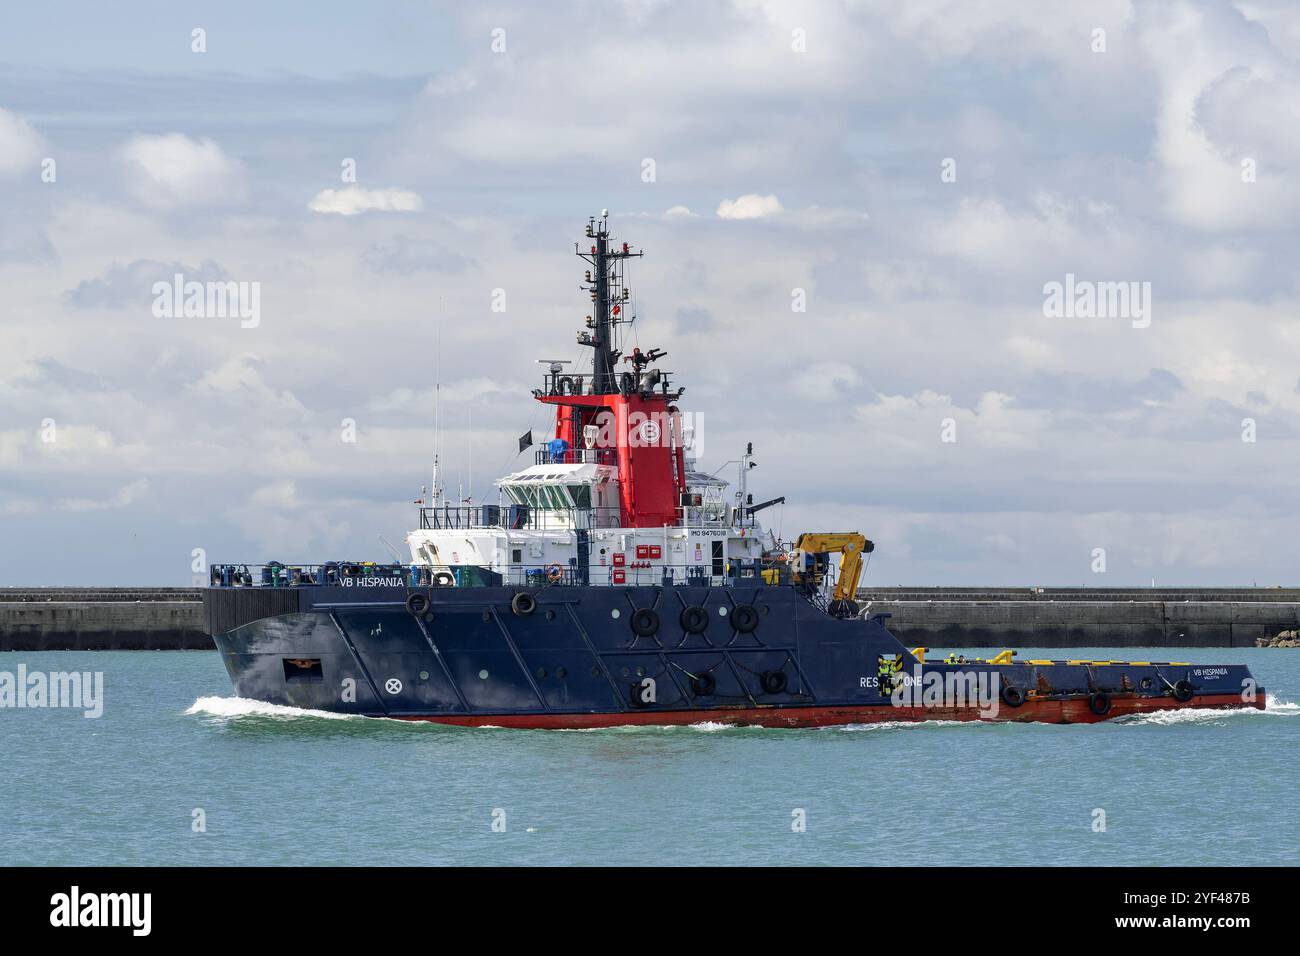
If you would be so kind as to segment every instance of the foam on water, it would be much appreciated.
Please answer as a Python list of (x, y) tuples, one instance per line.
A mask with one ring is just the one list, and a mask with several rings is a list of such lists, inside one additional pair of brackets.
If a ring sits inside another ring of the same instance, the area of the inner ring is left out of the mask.
[(1254, 707), (1241, 707), (1226, 709), (1184, 709), (1157, 711), (1145, 714), (1127, 715), (1115, 719), (1112, 723), (1127, 726), (1163, 726), (1204, 723), (1211, 724), (1230, 719), (1275, 716), (1287, 717), (1300, 716), (1300, 704), (1280, 700), (1269, 694), (1266, 698), (1266, 707), (1262, 711)]
[(687, 725), (690, 730), (707, 733), (737, 729), (744, 729), (728, 723), (713, 721), (703, 721)]
[[(373, 719), (358, 715), (299, 708), (236, 697), (205, 696), (197, 699), (184, 713), (230, 720), (249, 717), (282, 720), (319, 719), (332, 720), (358, 720)], [(1251, 707), (1227, 709), (1179, 709), (1118, 717), (1108, 723), (1125, 726), (1169, 725), (1207, 723), (1246, 716), (1300, 716), (1300, 704), (1279, 699), (1269, 694), (1264, 711)], [(627, 725), (593, 728), (567, 728), (562, 732), (645, 733), (682, 732), (708, 733), (767, 729), (756, 725), (741, 726), (719, 721), (703, 721), (687, 725)], [(837, 732), (887, 731), (909, 728), (971, 727), (988, 726), (991, 722), (977, 721), (930, 720), (926, 721), (888, 721), (848, 724), (815, 729)], [(422, 721), (391, 721), (404, 726), (422, 726)], [(492, 730), (506, 729), (498, 725), (487, 724), (473, 729)]]
[(828, 727), (819, 729), (841, 732), (862, 732), (911, 728), (963, 727), (986, 726), (989, 722), (975, 721), (937, 720), (926, 720), (924, 721), (889, 721), (857, 723)]
[(566, 733), (597, 733), (601, 734), (620, 733), (651, 733), (655, 734), (693, 732), (698, 733), (710, 733), (722, 731), (734, 731), (761, 730), (766, 728), (754, 725), (739, 725), (725, 722), (703, 721), (690, 724), (630, 724), (582, 728), (559, 728), (553, 732)]
[(199, 698), (185, 711), (185, 715), (202, 715), (227, 719), (235, 719), (245, 717), (258, 717), (285, 720), (308, 718), (339, 720), (365, 719), (357, 715), (337, 713), (273, 704), (256, 700), (234, 697), (205, 696)]

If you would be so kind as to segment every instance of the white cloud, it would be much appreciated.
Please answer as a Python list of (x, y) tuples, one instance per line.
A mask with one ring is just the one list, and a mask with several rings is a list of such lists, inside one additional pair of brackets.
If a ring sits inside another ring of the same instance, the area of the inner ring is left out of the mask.
[(763, 196), (756, 194), (745, 194), (734, 200), (724, 199), (717, 208), (716, 215), (720, 218), (741, 220), (763, 218), (780, 214), (784, 210), (776, 195)]
[(120, 148), (119, 156), (126, 169), (129, 190), (140, 202), (154, 209), (167, 210), (186, 207), (224, 205), (241, 201), (247, 194), (246, 170), (239, 161), (226, 155), (217, 143), (207, 138), (196, 140), (180, 133), (161, 135), (137, 135)]
[(265, 363), (256, 357), (241, 355), (229, 359), (210, 369), (196, 382), (190, 386), (190, 391), (201, 400), (209, 403), (219, 401), (254, 409), (273, 410), (280, 414), (291, 413), (301, 414), (305, 412), (304, 405), (287, 389), (276, 389), (266, 381), (262, 373)]
[[(1160, 166), (1160, 181), (1167, 214), (1177, 223), (1210, 232), (1289, 224), (1300, 209), (1300, 196), (1291, 184), (1300, 166), (1300, 139), (1296, 134), (1296, 97), (1300, 92), (1290, 61), (1269, 42), (1269, 34), (1229, 5), (1175, 3), (1144, 8), (1140, 38), (1159, 79), (1161, 97), (1155, 123), (1153, 154)], [(1243, 182), (1243, 159), (1257, 162), (1256, 181)]]
[(856, 369), (846, 363), (834, 361), (814, 363), (792, 379), (791, 385), (796, 394), (809, 401), (828, 401), (838, 399), (846, 389), (850, 389), (859, 383), (860, 377)]
[(678, 219), (685, 219), (698, 218), (698, 215), (690, 210), (687, 206), (681, 205), (675, 205), (666, 210), (662, 217), (669, 220)]
[(19, 115), (4, 109), (0, 109), (0, 176), (15, 176), (32, 170), (41, 158), (44, 145), (42, 137), (26, 119)]
[[(451, 18), (467, 52), (462, 71), (418, 87), (332, 74), (306, 84), (228, 74), (151, 79), (147, 98), (130, 75), (52, 62), (57, 81), (23, 92), (28, 117), (58, 116), (61, 187), (44, 187), (29, 165), (0, 224), (11, 348), (0, 351), (2, 525), (23, 559), (0, 557), (0, 575), (17, 582), (58, 558), (61, 541), (86, 532), (84, 517), (59, 503), (105, 498), (147, 473), (153, 486), (131, 509), (97, 511), (89, 542), (112, 573), (126, 575), (146, 513), (160, 553), (310, 558), (380, 556), (375, 531), (399, 541), (436, 446), (449, 484), (491, 501), (491, 480), (518, 462), (516, 436), (554, 419), (530, 399), (539, 357), (584, 358), (571, 336), (587, 311), (570, 243), (600, 206), (653, 211), (619, 217), (619, 236), (648, 251), (629, 268), (641, 344), (665, 347), (688, 412), (706, 415), (715, 468), (751, 439), (763, 451), (755, 496), (789, 495), (784, 528), (859, 523), (878, 529), (872, 580), (1067, 583), (1103, 543), (1117, 584), (1147, 560), (1183, 584), (1285, 577), (1300, 423), (1296, 200), (1267, 192), (1300, 172), (1286, 0), (1248, 0), (1268, 25), (1243, 25), (1225, 0), (1079, 6), (967, 0), (892, 0), (801, 9), (761, 0), (707, 8), (666, 0), (633, 29), (623, 4), (597, 23), (573, 0), (512, 12), (510, 55), (490, 55), (478, 13)], [(265, 319), (256, 331), (206, 321), (159, 322), (121, 307), (138, 281), (128, 268), (116, 299), (113, 264), (211, 262), (232, 278), (263, 281)], [(1086, 280), (1153, 280), (1154, 326), (1046, 320), (1040, 289), (1069, 271)], [(135, 201), (85, 157), (156, 125), (181, 91), (203, 93), (192, 121), (219, 138), (221, 150), (184, 136), (142, 138), (149, 154), (128, 164)], [(360, 212), (399, 204), (325, 177), (345, 153), (361, 157), (367, 186), (400, 185), (429, 209), (400, 219)], [(257, 203), (212, 220), (157, 216), (154, 209), (221, 200), (231, 166), (237, 196), (255, 181)], [(630, 110), (609, 110), (608, 89), (573, 71), (570, 49), (600, 42)], [(215, 154), (215, 176), (167, 175), (160, 146), (171, 141), (189, 158)], [(754, 381), (778, 382), (758, 417), (735, 408)], [(157, 583), (188, 581), (188, 560), (155, 561)], [(1235, 160), (1246, 149), (1259, 159), (1259, 183), (1242, 185)], [(430, 383), (441, 380), (448, 426), (435, 436)], [(1261, 202), (1279, 228), (1221, 232), (1223, 223), (1256, 221)], [(956, 73), (971, 95), (954, 98), (927, 79)], [(491, 313), (486, 289), (509, 285), (509, 313)], [(301, 118), (334, 118), (347, 128), (315, 136)], [(733, 216), (757, 199), (757, 225), (724, 219), (721, 198)], [(30, 127), (10, 122), (0, 144), (27, 143)], [(1259, 418), (1259, 443), (1239, 440), (1243, 416)], [(59, 443), (43, 445), (36, 424), (57, 418)], [(808, 53), (790, 52), (791, 27), (807, 27)], [(1092, 27), (1108, 29), (1107, 53), (1090, 52)], [(944, 156), (958, 159), (958, 182), (939, 181)], [(257, 110), (235, 110), (228, 95), (253, 92)], [(807, 290), (808, 314), (791, 313), (792, 288)], [(358, 442), (340, 441), (342, 419), (356, 419)], [(646, 157), (656, 159), (657, 186), (641, 181)], [(957, 442), (942, 441), (943, 419), (955, 419)]]
[(308, 208), (317, 213), (351, 216), (370, 211), (397, 212), (409, 212), (423, 210), (422, 198), (416, 193), (395, 188), (369, 190), (354, 185), (343, 189), (323, 189), (310, 202)]
[(63, 498), (57, 503), (60, 510), (79, 512), (104, 510), (127, 507), (144, 497), (149, 489), (149, 481), (145, 478), (140, 478), (123, 487), (110, 497), (103, 499), (79, 498)]

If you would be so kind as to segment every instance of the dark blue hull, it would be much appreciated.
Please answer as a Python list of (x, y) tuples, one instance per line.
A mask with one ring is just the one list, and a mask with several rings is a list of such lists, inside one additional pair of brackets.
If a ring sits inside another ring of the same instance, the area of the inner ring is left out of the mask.
[[(211, 588), (205, 595), (209, 626), (239, 696), (300, 708), (452, 723), (545, 727), (716, 721), (788, 726), (912, 719), (962, 719), (1091, 721), (1133, 712), (1184, 706), (1263, 706), (1264, 696), (1243, 665), (1090, 662), (922, 663), (877, 620), (833, 619), (793, 587), (550, 587), (533, 591), (534, 607), (511, 606), (519, 590), (507, 587), (406, 588), (392, 587)], [(994, 699), (953, 698), (951, 687), (924, 698), (921, 686), (933, 674), (988, 682)], [(880, 659), (899, 655), (902, 667), (893, 684), (916, 682), (916, 693), (900, 702), (881, 692)], [(428, 610), (407, 606), (412, 593), (426, 598)]]

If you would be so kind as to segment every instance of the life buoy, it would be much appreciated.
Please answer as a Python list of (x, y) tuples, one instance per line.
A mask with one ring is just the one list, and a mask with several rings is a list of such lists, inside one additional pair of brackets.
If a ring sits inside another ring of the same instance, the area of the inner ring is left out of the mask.
[(631, 616), (630, 621), (631, 628), (638, 636), (649, 637), (656, 633), (659, 628), (660, 622), (658, 614), (653, 609), (643, 608), (638, 610)]
[(1025, 701), (1025, 694), (1020, 688), (1010, 684), (1004, 684), (1001, 689), (1000, 694), (1002, 701), (1011, 707), (1017, 708), (1023, 705)]
[(716, 679), (712, 674), (707, 672), (694, 676), (691, 680), (691, 689), (696, 697), (712, 695), (716, 689)]
[(747, 633), (754, 631), (758, 625), (759, 619), (757, 611), (751, 605), (738, 605), (733, 610), (731, 616), (732, 625), (738, 632)]
[(433, 577), (433, 582), (435, 586), (445, 587), (454, 585), (455, 581), (454, 577), (449, 571), (439, 571)]
[(1088, 696), (1088, 705), (1091, 712), (1099, 716), (1103, 716), (1110, 711), (1112, 704), (1110, 696), (1106, 693), (1102, 691), (1095, 691)]
[(537, 601), (531, 593), (521, 591), (516, 593), (511, 601), (511, 607), (513, 612), (516, 616), (525, 617), (531, 615), (536, 609), (537, 605)]
[(689, 634), (702, 634), (707, 628), (709, 617), (708, 612), (701, 606), (688, 606), (683, 609), (679, 618), (682, 629)]
[(788, 680), (786, 674), (782, 671), (770, 671), (760, 674), (760, 682), (764, 692), (768, 694), (778, 694), (784, 692), (788, 685)]
[(430, 603), (428, 598), (424, 593), (416, 592), (408, 595), (406, 599), (405, 604), (407, 611), (417, 618), (422, 617), (427, 613)]
[(560, 565), (552, 563), (545, 566), (545, 571), (548, 582), (555, 583), (561, 580), (564, 572)]
[(1190, 682), (1186, 679), (1181, 679), (1174, 684), (1172, 688), (1172, 694), (1175, 699), (1180, 702), (1186, 702), (1191, 700), (1194, 694), (1194, 689)]

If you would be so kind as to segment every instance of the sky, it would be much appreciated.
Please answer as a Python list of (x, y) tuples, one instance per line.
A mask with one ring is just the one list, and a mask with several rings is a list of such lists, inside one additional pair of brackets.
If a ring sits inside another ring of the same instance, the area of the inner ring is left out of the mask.
[[(573, 249), (589, 216), (608, 207), (614, 234), (647, 252), (629, 268), (638, 313), (631, 344), (660, 347), (703, 434), (699, 465), (713, 472), (754, 442), (754, 500), (788, 497), (764, 516), (786, 541), (805, 530), (861, 530), (876, 542), (867, 584), (1077, 586), (1296, 584), (1295, 474), (1300, 470), (1300, 235), (1300, 5), (1276, 0), (1054, 3), (983, 0), (476, 3), (54, 3), (7, 10), (0, 67), (0, 585), (189, 584), (201, 563), (388, 558), (381, 536), (401, 551), (438, 443), (449, 488), (494, 501), (493, 479), (524, 464), (516, 437), (545, 435), (549, 415), (531, 397), (543, 358), (581, 356), (573, 337), (588, 310)], [(157, 289), (179, 273), (187, 282), (244, 284), (247, 315), (168, 308)]]

